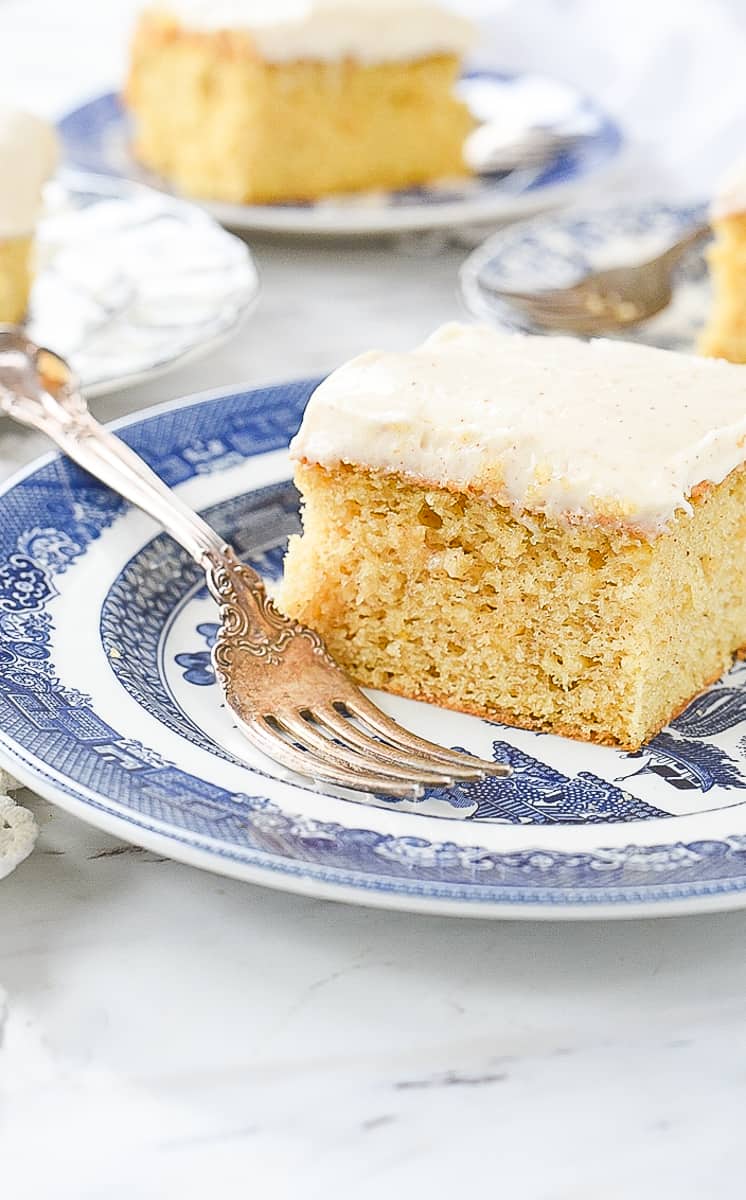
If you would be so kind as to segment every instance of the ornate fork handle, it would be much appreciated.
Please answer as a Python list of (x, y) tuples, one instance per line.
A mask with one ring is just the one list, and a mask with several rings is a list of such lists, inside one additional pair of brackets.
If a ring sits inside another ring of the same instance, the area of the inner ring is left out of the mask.
[(283, 616), (271, 602), (257, 573), (237, 559), (234, 552), (202, 518), (188, 508), (128, 446), (98, 424), (89, 411), (64, 360), (34, 345), (17, 327), (0, 327), (0, 412), (47, 434), (72, 460), (159, 522), (204, 570), (209, 589), (220, 607), (221, 626), (213, 651), (213, 661), (228, 705), (249, 742), (285, 769), (339, 787), (403, 799), (420, 797), (426, 786), (444, 786), (510, 772), (507, 767), (448, 750), (408, 733), (373, 705), (333, 661), (319, 636), (312, 630)]
[(45, 433), (71, 458), (94, 476), (158, 521), (198, 563), (203, 564), (206, 554), (223, 551), (223, 543), (215, 531), (175, 495), (135, 452), (101, 426), (91, 414), (70, 370), (58, 356), (37, 347), (19, 331), (3, 329), (0, 333), (0, 410), (17, 421)]
[(251, 608), (258, 624), (257, 637), (271, 615), (273, 624), (284, 620), (270, 605), (261, 579), (251, 568), (239, 563), (229, 545), (197, 514), (187, 506), (128, 445), (100, 425), (89, 410), (70, 369), (60, 357), (35, 345), (17, 328), (0, 326), (0, 411), (19, 422), (47, 434), (73, 461), (152, 517), (206, 570), (210, 587), (219, 603), (226, 598), (230, 576), (240, 572), (242, 602)]

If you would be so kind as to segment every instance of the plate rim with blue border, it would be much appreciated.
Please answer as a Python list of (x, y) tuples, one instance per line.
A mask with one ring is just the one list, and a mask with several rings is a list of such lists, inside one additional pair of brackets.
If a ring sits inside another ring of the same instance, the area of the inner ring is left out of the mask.
[[(469, 821), (445, 819), (470, 800), (463, 792), (434, 795), (424, 812), (354, 802), (242, 767), (216, 743), (208, 772), (189, 773), (207, 752), (204, 731), (147, 672), (149, 647), (160, 654), (177, 607), (200, 599), (174, 544), (145, 518), (63, 458), (52, 453), (24, 468), (0, 488), (0, 753), (4, 765), (26, 785), (94, 826), (197, 867), (302, 894), (376, 906), (463, 916), (575, 919), (660, 915), (746, 906), (746, 668), (745, 664), (691, 705), (653, 747), (615, 762), (625, 776), (597, 774), (605, 749), (477, 721), (480, 735), (514, 766), (514, 784), (493, 780)], [(243, 554), (281, 558), (281, 543), (266, 522), (294, 515), (285, 449), (317, 380), (248, 389), (230, 388), (175, 400), (113, 424), (168, 481), (198, 498), (211, 518), (254, 530)], [(208, 697), (211, 712), (218, 707), (209, 676), (209, 629), (200, 619), (185, 652), (165, 656), (184, 682), (182, 695)], [(448, 719), (446, 740), (458, 745), (473, 718), (385, 697), (405, 707), (408, 720)], [(128, 710), (143, 722), (121, 733), (109, 723)], [(141, 648), (142, 670), (128, 669), (127, 636)], [(152, 589), (156, 565), (176, 591)], [(108, 706), (98, 707), (84, 687), (91, 679)], [(100, 578), (100, 596), (87, 597), (83, 583)], [(177, 744), (184, 756), (168, 758), (165, 749)], [(246, 793), (234, 780), (251, 778)]]
[[(206, 209), (218, 221), (230, 228), (311, 236), (370, 235), (447, 228), (451, 226), (512, 219), (564, 202), (577, 190), (617, 163), (625, 142), (619, 125), (593, 99), (566, 82), (555, 81), (534, 72), (514, 73), (481, 67), (466, 71), (460, 84), (492, 82), (497, 90), (531, 82), (558, 87), (575, 96), (577, 114), (591, 125), (572, 149), (561, 153), (543, 169), (500, 178), (487, 176), (394, 192), (369, 193), (305, 203), (265, 205), (235, 205), (180, 196)], [(126, 116), (117, 92), (105, 92), (67, 112), (57, 124), (67, 164), (82, 170), (125, 177), (176, 195), (167, 182), (137, 164), (127, 148)]]
[[(553, 332), (533, 325), (525, 313), (499, 297), (499, 290), (527, 291), (573, 286), (593, 271), (641, 262), (660, 253), (690, 231), (707, 221), (709, 205), (700, 199), (645, 197), (620, 202), (611, 198), (594, 204), (579, 204), (519, 221), (494, 232), (469, 253), (459, 269), (459, 286), (466, 309), (474, 317), (508, 332), (543, 334)], [(689, 354), (696, 349), (697, 340), (710, 312), (711, 289), (704, 242), (700, 242), (681, 259), (672, 276), (672, 300), (663, 311), (636, 326), (627, 326), (617, 335), (605, 335)]]

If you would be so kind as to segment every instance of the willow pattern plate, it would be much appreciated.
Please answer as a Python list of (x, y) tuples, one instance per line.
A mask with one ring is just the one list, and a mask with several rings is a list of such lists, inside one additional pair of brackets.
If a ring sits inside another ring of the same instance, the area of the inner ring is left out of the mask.
[[(30, 786), (95, 826), (199, 867), (288, 890), (353, 902), (459, 915), (557, 918), (653, 915), (746, 905), (746, 664), (739, 665), (635, 755), (519, 730), (391, 697), (379, 697), (386, 710), (426, 737), (512, 762), (513, 778), (429, 793), (420, 803), (354, 802), (302, 784), (257, 756), (249, 768), (235, 756), (251, 752), (222, 704), (209, 659), (217, 618), (200, 573), (168, 537), (65, 459), (52, 455), (23, 471), (0, 494), (0, 746), (7, 769)], [(287, 535), (298, 527), (297, 497), (289, 478), (286, 448), (314, 384), (304, 382), (186, 399), (119, 424), (123, 435), (186, 500), (201, 509), (271, 581), (279, 575)]]
[[(459, 85), (463, 95), (481, 121), (496, 116), (516, 133), (523, 124), (579, 132), (578, 141), (538, 170), (488, 175), (402, 191), (365, 193), (313, 202), (266, 205), (237, 205), (205, 202), (204, 208), (228, 227), (312, 235), (396, 233), (407, 230), (445, 228), (460, 224), (500, 220), (533, 212), (564, 200), (580, 185), (617, 160), (624, 140), (616, 124), (594, 102), (570, 86), (536, 74), (513, 75), (483, 70), (466, 74)], [(130, 149), (131, 129), (118, 97), (113, 92), (96, 98), (66, 115), (59, 126), (67, 162), (80, 169), (137, 180), (170, 192), (168, 183), (139, 166)]]

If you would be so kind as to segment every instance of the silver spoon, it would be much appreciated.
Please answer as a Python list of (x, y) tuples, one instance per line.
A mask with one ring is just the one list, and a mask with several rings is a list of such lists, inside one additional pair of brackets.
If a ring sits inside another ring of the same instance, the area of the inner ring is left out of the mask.
[(710, 234), (710, 225), (702, 224), (690, 230), (680, 239), (654, 258), (632, 265), (607, 269), (592, 273), (570, 287), (525, 292), (499, 288), (484, 282), (480, 285), (485, 292), (516, 309), (536, 327), (545, 330), (591, 336), (616, 332), (646, 320), (665, 308), (672, 299), (672, 277), (674, 269), (686, 252)]
[(556, 160), (558, 156), (572, 148), (583, 135), (577, 132), (556, 130), (549, 127), (531, 126), (516, 134), (506, 136), (505, 130), (489, 121), (479, 126), (468, 135), (464, 145), (464, 156), (469, 167), (477, 174), (485, 174), (501, 172), (510, 173), (531, 170), (535, 171)]

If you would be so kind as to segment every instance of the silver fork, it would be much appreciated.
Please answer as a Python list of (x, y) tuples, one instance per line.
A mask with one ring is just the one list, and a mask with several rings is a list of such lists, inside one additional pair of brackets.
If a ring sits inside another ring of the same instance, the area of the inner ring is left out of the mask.
[(37, 346), (17, 327), (0, 326), (0, 412), (49, 436), (71, 459), (159, 522), (204, 570), (209, 591), (220, 606), (221, 628), (213, 650), (214, 665), (228, 703), (249, 741), (269, 758), (295, 772), (335, 787), (415, 800), (426, 789), (511, 774), (507, 766), (451, 750), (421, 739), (391, 720), (360, 691), (337, 666), (314, 631), (282, 615), (267, 596), (262, 580), (202, 518), (188, 508), (125, 443), (101, 426), (90, 413), (67, 363), (54, 353)]
[(672, 296), (672, 276), (674, 268), (686, 252), (710, 233), (710, 225), (702, 224), (695, 227), (657, 256), (641, 263), (607, 269), (592, 273), (570, 287), (527, 292), (498, 288), (483, 282), (480, 286), (491, 295), (517, 309), (537, 328), (588, 336), (615, 332), (650, 318), (668, 305)]

